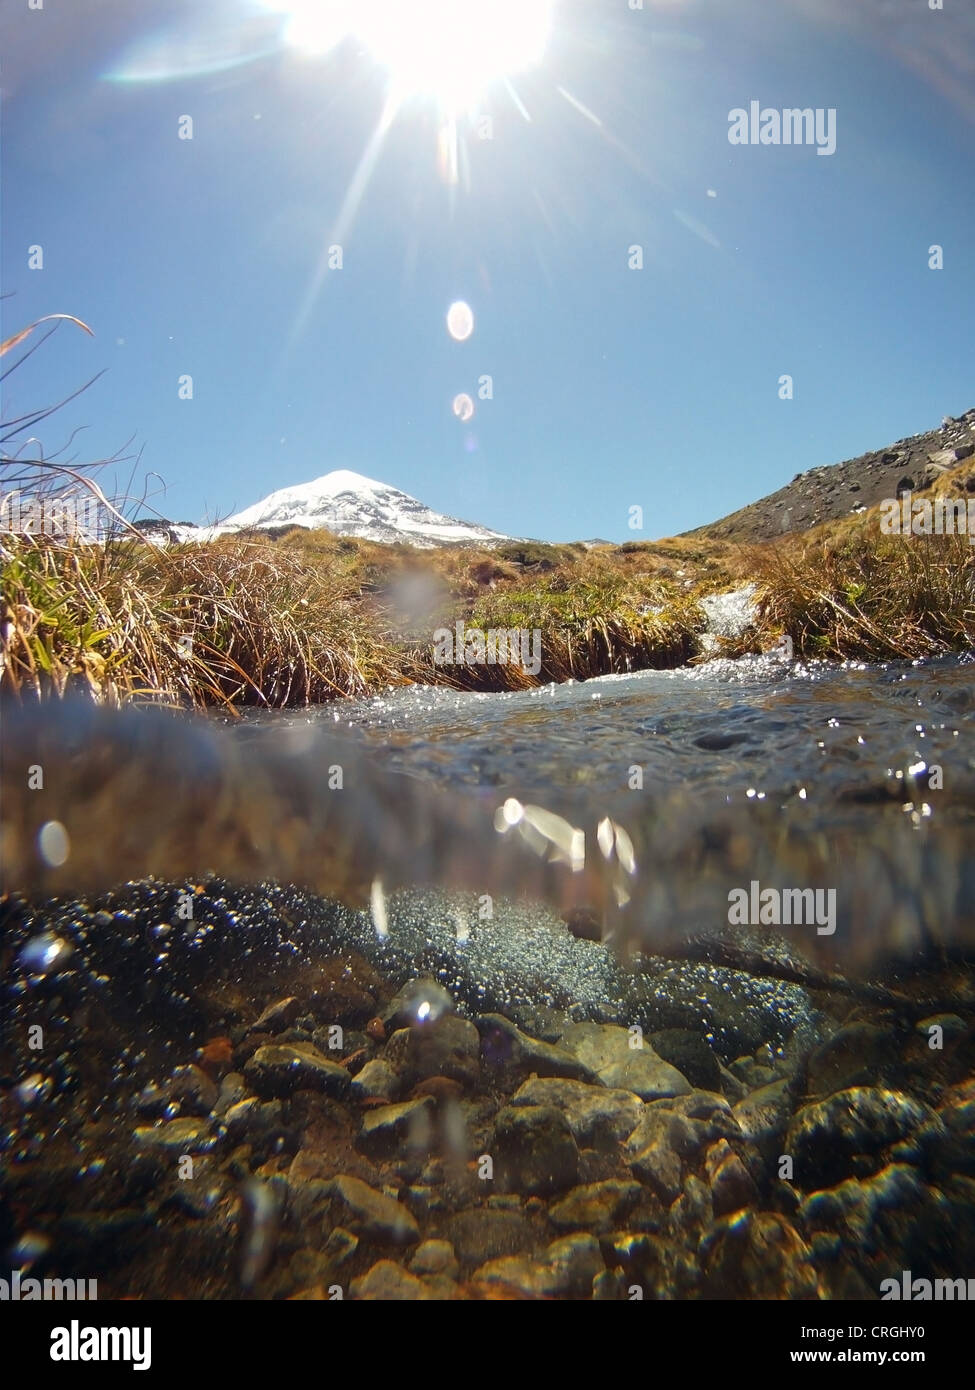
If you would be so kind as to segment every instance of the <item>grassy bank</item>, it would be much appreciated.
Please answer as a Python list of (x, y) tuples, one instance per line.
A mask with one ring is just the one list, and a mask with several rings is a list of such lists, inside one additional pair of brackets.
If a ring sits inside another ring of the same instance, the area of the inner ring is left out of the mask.
[[(742, 547), (696, 538), (595, 548), (511, 543), (494, 549), (450, 548), (427, 552), (296, 530), (273, 540), (258, 532), (161, 550), (129, 537), (104, 546), (39, 544), (18, 535), (1, 537), (4, 693), (60, 694), (80, 685), (102, 700), (142, 699), (194, 706), (293, 705), (364, 695), (398, 684), (426, 682), (466, 689), (494, 690), (657, 667), (675, 667), (701, 658), (705, 618), (697, 600), (750, 581), (756, 584), (759, 615), (754, 629), (715, 648), (727, 656), (768, 648), (787, 633), (797, 656), (870, 659), (913, 658), (969, 649), (975, 636), (975, 550), (965, 537), (883, 537), (876, 510), (761, 546)], [(541, 630), (541, 668), (535, 676), (514, 665), (436, 665), (432, 633), (459, 621), (473, 628)], [(968, 479), (947, 474), (937, 490), (959, 493)]]
[[(966, 535), (884, 535), (880, 529), (881, 507), (743, 552), (742, 564), (760, 588), (761, 627), (790, 635), (797, 655), (870, 660), (915, 659), (969, 650), (975, 645), (975, 547)], [(975, 469), (968, 462), (944, 474), (933, 486), (913, 494), (915, 501), (935, 502), (938, 498), (968, 499), (975, 491)]]

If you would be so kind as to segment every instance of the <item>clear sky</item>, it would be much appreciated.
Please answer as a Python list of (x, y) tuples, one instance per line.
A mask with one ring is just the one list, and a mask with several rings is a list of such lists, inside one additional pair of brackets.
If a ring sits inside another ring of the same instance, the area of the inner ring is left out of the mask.
[[(787, 483), (796, 472), (882, 446), (975, 405), (971, 313), (975, 293), (975, 3), (960, 0), (786, 0), (556, 0), (541, 60), (526, 67), (529, 12), (543, 0), (452, 1), (472, 17), (459, 35), (430, 27), (432, 0), (356, 0), (359, 34), (328, 46), (322, 21), (344, 7), (320, 0), (42, 0), (0, 0), (3, 334), (45, 313), (70, 312), (92, 326), (93, 339), (66, 323), (5, 383), (4, 419), (64, 396), (103, 368), (101, 379), (36, 431), (50, 455), (81, 425), (70, 451), (80, 460), (142, 449), (141, 470), (165, 480), (152, 505), (173, 521), (225, 517), (278, 488), (346, 467), (401, 488), (439, 510), (519, 536), (650, 540), (708, 522)], [(820, 156), (815, 145), (730, 144), (730, 112), (760, 107), (835, 110), (836, 153)], [(458, 298), (471, 304), (475, 331), (462, 343), (447, 334), (446, 309)], [(455, 113), (457, 181), (438, 155)], [(458, 392), (472, 396), (476, 414), (464, 423), (450, 409)], [(643, 532), (627, 527), (632, 505), (644, 507)], [(944, 269), (929, 269), (929, 246), (943, 246)], [(341, 269), (322, 261), (332, 244), (342, 245)], [(792, 376), (794, 399), (780, 400), (779, 378)], [(182, 375), (192, 376), (192, 399), (179, 399)], [(494, 398), (477, 396), (487, 374)], [(44, 268), (28, 268), (38, 245)]]

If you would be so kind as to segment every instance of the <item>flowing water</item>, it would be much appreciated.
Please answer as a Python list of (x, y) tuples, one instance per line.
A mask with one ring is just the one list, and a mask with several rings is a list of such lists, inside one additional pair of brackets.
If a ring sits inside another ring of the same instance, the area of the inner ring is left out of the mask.
[[(649, 1297), (865, 1297), (905, 1265), (908, 1211), (931, 1211), (910, 1268), (952, 1278), (975, 1251), (972, 946), (975, 942), (975, 691), (969, 659), (882, 667), (789, 664), (767, 656), (498, 695), (410, 687), (357, 703), (250, 717), (237, 726), (69, 704), (4, 716), (5, 1015), (3, 1235), (13, 1256), (61, 1274), (94, 1269), (114, 1292), (279, 1296), (337, 1287), (354, 1296), (392, 1296), (383, 1280), (399, 1279), (408, 1296), (624, 1297), (634, 1279)], [(376, 1274), (384, 1248), (426, 1251), (429, 1239), (453, 1247)], [(774, 1225), (791, 1251), (771, 1272), (755, 1257)], [(724, 1224), (737, 1211), (748, 1229), (740, 1249)], [(179, 1155), (192, 1159), (189, 1185), (169, 1171)], [(35, 1052), (24, 1039), (34, 1023), (46, 1039)], [(309, 1209), (324, 1233), (308, 1236)]]

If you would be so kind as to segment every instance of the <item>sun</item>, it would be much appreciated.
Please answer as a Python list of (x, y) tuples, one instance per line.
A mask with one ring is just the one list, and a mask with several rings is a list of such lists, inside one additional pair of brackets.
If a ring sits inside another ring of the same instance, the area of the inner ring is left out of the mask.
[(391, 94), (397, 104), (417, 96), (434, 100), (445, 115), (455, 116), (472, 109), (490, 86), (538, 64), (545, 55), (552, 29), (555, 0), (265, 0), (269, 7), (286, 15), (286, 41), (306, 53), (326, 53), (348, 36), (360, 41), (388, 73)]

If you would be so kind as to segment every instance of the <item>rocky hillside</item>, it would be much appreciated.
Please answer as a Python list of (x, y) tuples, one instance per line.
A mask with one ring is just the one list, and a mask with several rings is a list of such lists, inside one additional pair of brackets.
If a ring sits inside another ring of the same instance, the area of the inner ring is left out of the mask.
[(937, 476), (975, 453), (975, 408), (958, 418), (946, 417), (940, 428), (897, 441), (888, 447), (833, 465), (821, 466), (796, 475), (790, 484), (722, 519), (684, 534), (734, 541), (762, 541), (787, 532), (800, 531), (874, 505), (907, 489), (918, 493), (933, 482)]

